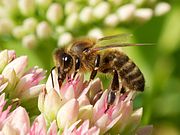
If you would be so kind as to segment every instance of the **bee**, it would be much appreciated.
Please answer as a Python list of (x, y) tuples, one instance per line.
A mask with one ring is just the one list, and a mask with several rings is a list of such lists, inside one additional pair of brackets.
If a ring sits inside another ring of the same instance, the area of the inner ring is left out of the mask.
[[(109, 106), (113, 104), (117, 93), (119, 90), (122, 94), (125, 89), (129, 90), (140, 91), (144, 91), (145, 84), (145, 80), (143, 74), (135, 63), (123, 52), (116, 48), (119, 47), (134, 46), (141, 46), (146, 44), (138, 44), (128, 43), (124, 42), (132, 35), (128, 34), (121, 34), (117, 35), (109, 36), (97, 39), (89, 38), (85, 38), (77, 40), (73, 42), (67, 47), (59, 48), (55, 50), (53, 55), (58, 75), (58, 80), (60, 88), (66, 76), (73, 75), (74, 78), (78, 72), (91, 71), (90, 79), (89, 81), (93, 80), (96, 76), (97, 72), (105, 73), (105, 74), (109, 73), (113, 75), (111, 86), (107, 98), (108, 103), (107, 108), (108, 111)], [(121, 87), (120, 85), (121, 82)]]

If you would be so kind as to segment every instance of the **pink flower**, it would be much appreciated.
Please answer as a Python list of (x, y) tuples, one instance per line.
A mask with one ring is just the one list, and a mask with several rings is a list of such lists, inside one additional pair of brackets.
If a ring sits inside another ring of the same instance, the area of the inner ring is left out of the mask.
[(56, 121), (51, 122), (49, 127), (48, 129), (48, 125), (45, 120), (43, 115), (42, 114), (37, 117), (34, 121), (31, 127), (30, 126), (30, 119), (27, 112), (24, 108), (20, 106), (15, 109), (14, 111), (10, 112), (11, 106), (4, 110), (4, 106), (6, 105), (5, 96), (5, 94), (1, 94), (3, 95), (0, 95), (0, 134), (3, 135), (12, 135), (16, 134), (21, 135), (56, 135), (57, 133), (57, 128)]
[[(60, 90), (57, 79), (57, 74), (53, 70), (54, 88), (53, 88), (51, 75), (49, 77), (46, 86), (45, 92), (42, 92), (39, 97), (39, 108), (42, 114), (45, 114), (46, 121), (51, 122), (56, 119), (59, 130), (65, 135), (71, 135), (78, 134), (76, 135), (91, 134), (102, 134), (106, 133), (113, 134), (124, 134), (126, 133), (131, 134), (135, 134), (139, 128), (141, 117), (144, 110), (141, 108), (137, 110), (133, 111), (133, 102), (136, 92), (134, 91), (125, 92), (124, 94), (117, 93), (116, 98), (114, 104), (110, 106), (110, 107), (106, 112), (107, 106), (107, 98), (108, 90), (102, 91), (102, 95), (98, 97), (98, 93), (103, 89), (102, 82), (98, 78), (93, 80), (88, 84), (84, 79), (83, 74), (79, 74), (73, 79), (66, 79)], [(51, 117), (51, 119), (48, 118)]]
[(4, 120), (7, 118), (11, 108), (11, 106), (7, 106), (9, 107), (5, 110), (4, 109), (5, 104), (6, 106), (5, 96), (4, 92), (1, 96), (0, 94), (0, 129), (1, 129), (4, 123)]
[(39, 68), (36, 66), (26, 71), (26, 69), (28, 62), (28, 58), (29, 57), (25, 56), (16, 57), (16, 54), (14, 50), (4, 50), (0, 52), (0, 60), (1, 58), (0, 65), (0, 92), (4, 91), (8, 96), (9, 99), (17, 99), (21, 101), (18, 103), (23, 103), (26, 107), (26, 103), (24, 103), (31, 100), (32, 99), (33, 100), (38, 97), (39, 94), (45, 86), (44, 84), (39, 84), (42, 79), (44, 79), (45, 73), (45, 72), (43, 69)]
[(90, 135), (99, 135), (100, 131), (100, 129), (98, 127), (94, 126), (90, 128), (88, 127), (90, 127), (90, 123), (89, 120), (85, 120), (77, 129), (76, 127), (80, 122), (80, 120), (71, 125), (71, 127), (67, 128), (67, 126), (64, 130), (63, 135), (87, 135), (85, 134)]

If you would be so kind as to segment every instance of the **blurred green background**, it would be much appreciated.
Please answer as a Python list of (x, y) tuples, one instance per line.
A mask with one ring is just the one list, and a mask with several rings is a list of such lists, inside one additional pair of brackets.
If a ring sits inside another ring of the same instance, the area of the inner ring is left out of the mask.
[[(155, 45), (150, 47), (129, 47), (124, 50), (128, 52), (127, 53), (140, 68), (144, 74), (146, 79), (146, 87), (145, 91), (136, 98), (135, 105), (144, 107), (144, 113), (142, 121), (143, 124), (150, 124), (154, 125), (154, 135), (180, 135), (180, 70), (180, 0), (173, 0), (169, 2), (172, 7), (171, 11), (167, 15), (160, 17), (154, 17), (148, 22), (144, 24), (136, 26), (128, 27), (124, 28), (118, 27), (114, 29), (104, 29), (108, 35), (112, 33), (121, 33), (125, 32), (132, 33), (134, 42), (139, 43), (155, 43)], [(21, 42), (14, 40), (10, 40), (7, 38), (0, 41), (0, 49), (13, 49), (17, 51), (17, 55), (29, 55), (29, 66), (37, 65), (44, 68), (49, 72), (53, 65), (52, 56), (53, 49), (56, 48), (56, 43), (52, 40), (42, 41), (38, 47), (34, 49), (30, 50), (22, 47)]]

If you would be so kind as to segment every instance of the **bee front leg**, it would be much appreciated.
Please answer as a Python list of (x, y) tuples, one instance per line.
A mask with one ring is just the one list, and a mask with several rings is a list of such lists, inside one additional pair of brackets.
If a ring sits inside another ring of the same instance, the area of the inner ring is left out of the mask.
[(105, 111), (105, 114), (109, 108), (114, 102), (116, 97), (116, 93), (119, 89), (119, 76), (117, 70), (112, 71), (114, 72), (113, 79), (111, 84), (111, 88), (107, 96), (107, 107)]
[(98, 67), (99, 69), (100, 61), (100, 55), (98, 54), (95, 59), (94, 64), (94, 68), (92, 72), (91, 73), (89, 82), (94, 79), (97, 73)]
[(51, 69), (50, 74), (51, 74), (52, 86), (54, 89), (54, 82), (53, 75), (52, 71), (57, 67), (55, 66)]

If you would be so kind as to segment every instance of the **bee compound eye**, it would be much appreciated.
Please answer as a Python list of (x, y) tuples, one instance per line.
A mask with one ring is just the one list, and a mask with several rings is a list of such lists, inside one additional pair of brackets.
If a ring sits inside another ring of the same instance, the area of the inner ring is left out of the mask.
[(70, 69), (68, 68), (72, 67), (72, 61), (73, 61), (72, 57), (68, 54), (65, 53), (65, 55), (64, 53), (62, 58), (64, 65), (64, 69)]

